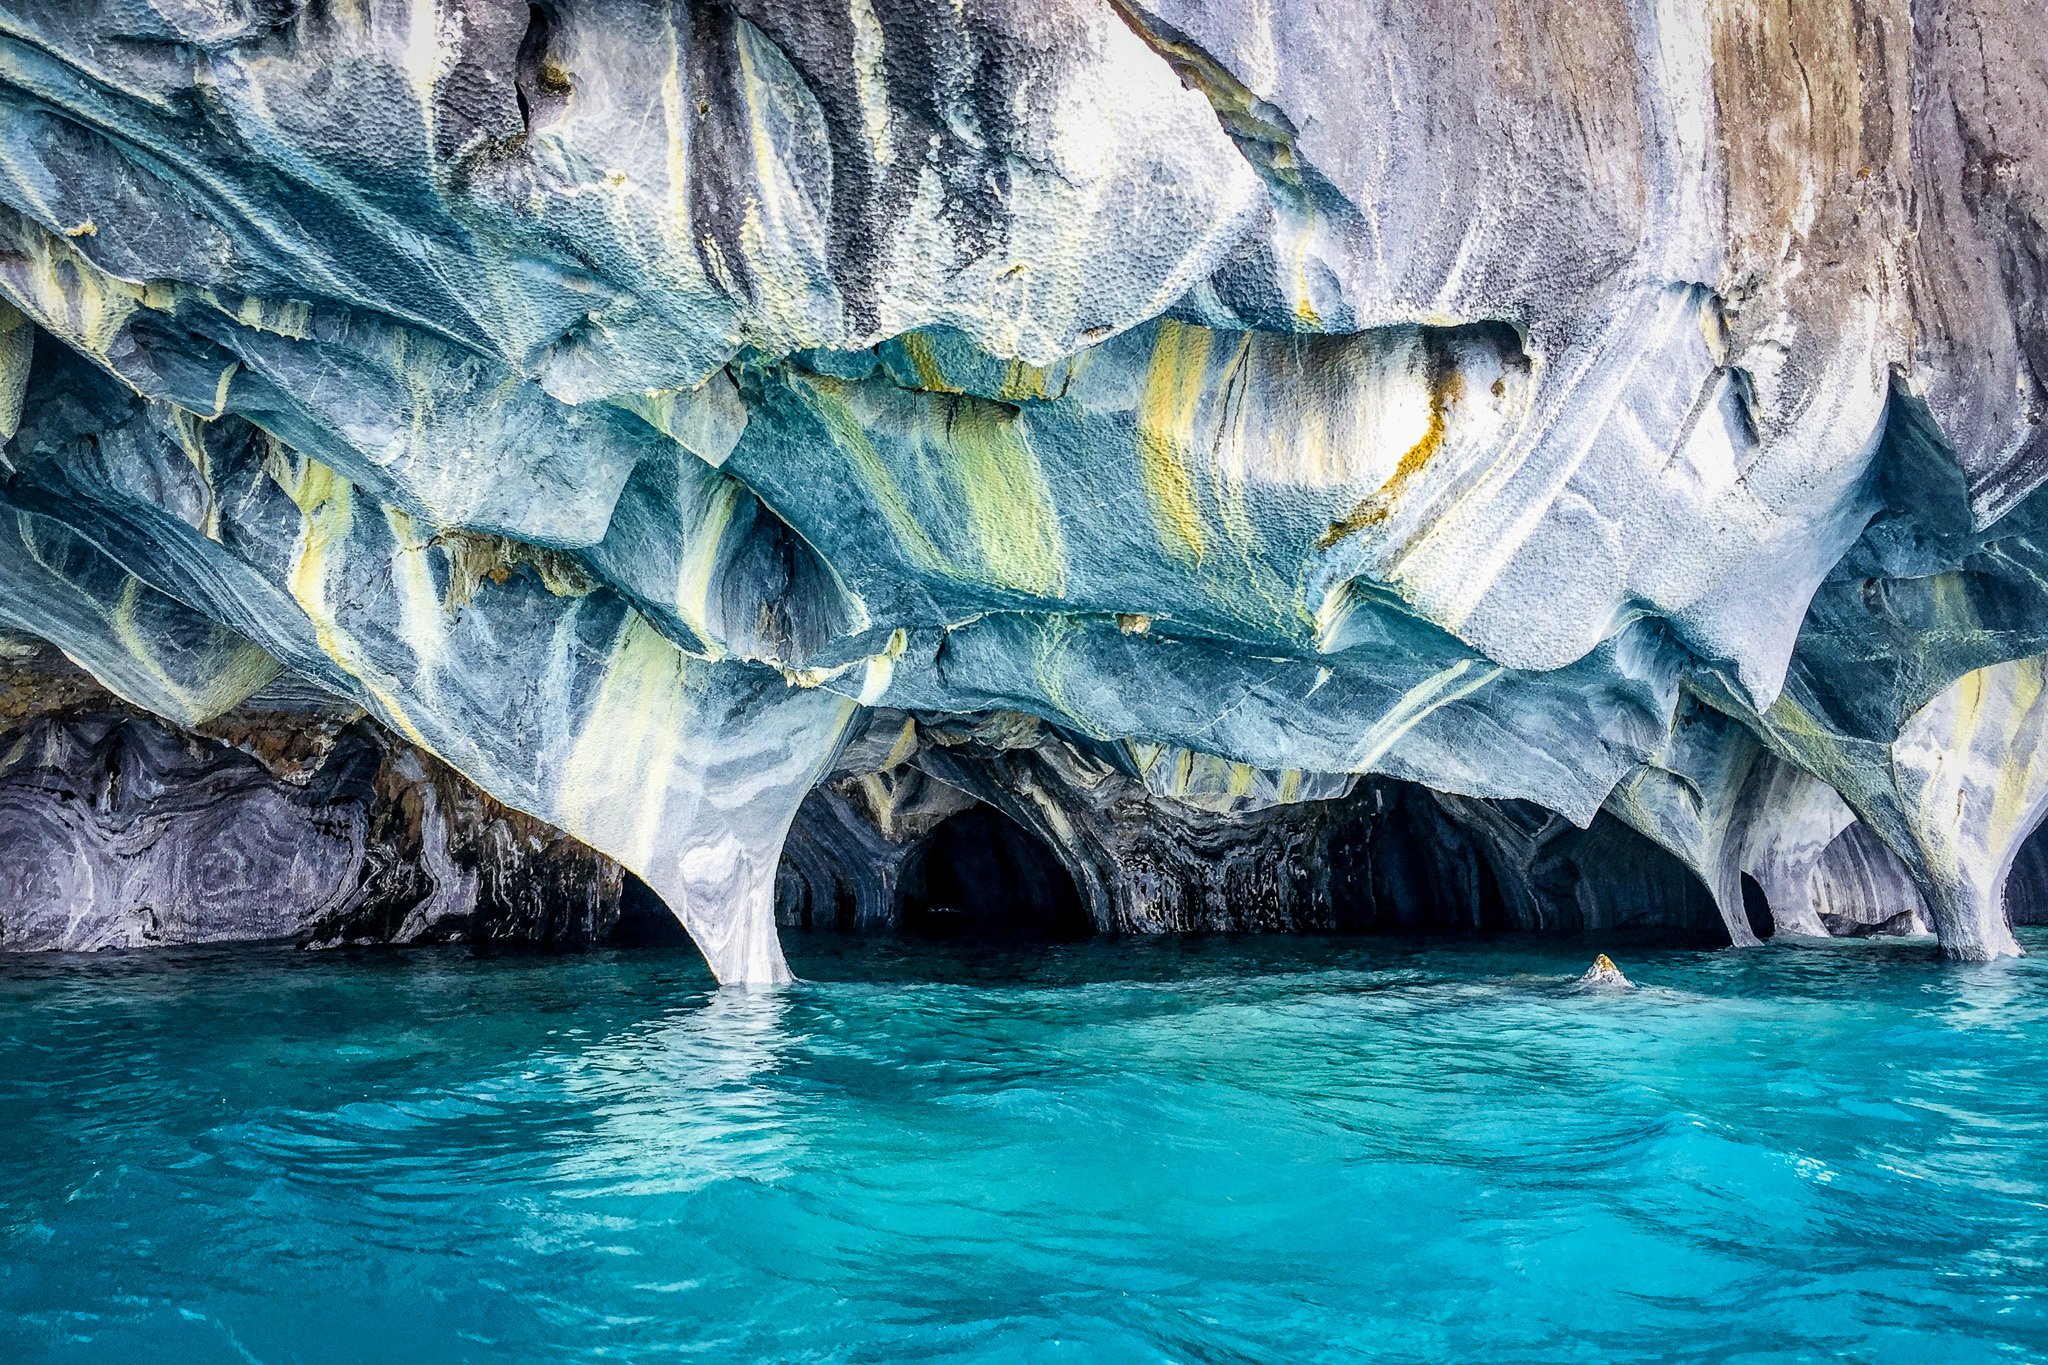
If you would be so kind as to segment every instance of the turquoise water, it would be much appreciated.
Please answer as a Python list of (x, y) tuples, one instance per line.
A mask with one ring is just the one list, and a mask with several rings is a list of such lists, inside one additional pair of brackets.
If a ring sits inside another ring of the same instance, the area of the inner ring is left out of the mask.
[(2026, 961), (1945, 966), (1924, 947), (1876, 945), (1623, 955), (1635, 993), (1572, 994), (1587, 948), (1254, 939), (1082, 944), (1004, 956), (798, 941), (793, 956), (815, 983), (773, 993), (719, 992), (680, 954), (478, 958), (461, 949), (326, 955), (274, 951), (0, 962), (0, 1358), (11, 1362), (1120, 1361), (2001, 1361), (2048, 1358), (2048, 937)]

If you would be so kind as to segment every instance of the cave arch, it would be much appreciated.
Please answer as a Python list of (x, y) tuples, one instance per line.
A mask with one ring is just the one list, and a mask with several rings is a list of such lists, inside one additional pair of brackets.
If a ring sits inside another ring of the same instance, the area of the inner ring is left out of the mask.
[(904, 867), (898, 930), (914, 937), (1049, 942), (1071, 941), (1091, 935), (1094, 927), (1073, 876), (1046, 843), (989, 805), (978, 805), (947, 819), (932, 832)]

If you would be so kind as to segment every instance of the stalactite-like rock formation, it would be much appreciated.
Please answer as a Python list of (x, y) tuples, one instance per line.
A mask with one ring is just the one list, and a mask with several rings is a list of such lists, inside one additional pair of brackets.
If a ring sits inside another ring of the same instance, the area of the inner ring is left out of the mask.
[[(7, 769), (10, 841), (89, 793), (108, 763), (161, 789), (137, 820), (276, 809), (250, 846), (339, 849), (341, 776), (288, 797), (182, 739), (282, 693), (373, 718), (386, 745), (462, 776), (388, 782), (385, 800), (493, 801), (630, 869), (672, 908), (726, 981), (785, 977), (776, 920), (885, 923), (932, 908), (975, 821), (988, 858), (1105, 929), (1431, 923), (1810, 935), (1928, 928), (1959, 958), (2014, 953), (2048, 781), (2036, 763), (2048, 650), (2048, 54), (2031, 0), (1845, 0), (1838, 4), (1225, 4), (1210, 0), (554, 0), (550, 1), (0, 0), (0, 628), (48, 642), (149, 722), (39, 721), (44, 765)], [(117, 875), (7, 892), (87, 924), (125, 925), (170, 893), (232, 899), (233, 872), (136, 856)], [(479, 805), (448, 826), (459, 843), (504, 818)], [(491, 855), (470, 866), (582, 878)], [(315, 938), (308, 905), (269, 907)]]

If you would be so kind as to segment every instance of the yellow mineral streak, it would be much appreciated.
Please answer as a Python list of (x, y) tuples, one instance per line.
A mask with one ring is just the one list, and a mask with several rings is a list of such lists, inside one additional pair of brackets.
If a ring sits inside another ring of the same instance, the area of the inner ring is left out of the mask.
[(902, 334), (899, 341), (906, 357), (910, 362), (920, 388), (932, 393), (959, 394), (964, 391), (946, 379), (931, 339), (922, 332), (913, 331)]
[(1267, 547), (1252, 518), (1254, 474), (1266, 481), (1292, 483), (1300, 480), (1280, 472), (1277, 465), (1302, 458), (1312, 435), (1301, 427), (1301, 413), (1277, 413), (1247, 398), (1254, 369), (1270, 364), (1270, 350), (1255, 346), (1253, 334), (1244, 333), (1211, 388), (1218, 395), (1213, 458), (1215, 518), (1238, 561), (1234, 568), (1217, 567), (1204, 581), (1204, 590), (1228, 608), (1249, 607), (1255, 601), (1288, 634), (1311, 623), (1301, 583), (1290, 585), (1267, 561)]
[(893, 668), (907, 648), (908, 636), (906, 629), (899, 628), (892, 632), (882, 651), (876, 654), (827, 667), (793, 668), (774, 660), (766, 661), (780, 673), (788, 685), (805, 690), (815, 689), (859, 669), (863, 679), (860, 695), (878, 697), (885, 691), (893, 677)]
[[(1017, 360), (1006, 361), (1002, 378), (995, 387), (994, 398), (1005, 403), (1039, 402), (1062, 396), (1072, 380), (1078, 358), (1070, 357), (1048, 367)], [(959, 395), (970, 390), (948, 377), (930, 333), (910, 330), (896, 339), (910, 364), (919, 389), (936, 394)], [(1053, 390), (1055, 369), (1058, 373), (1058, 391)]]
[(200, 724), (219, 716), (270, 682), (282, 672), (282, 666), (257, 646), (244, 642), (235, 645), (221, 670), (195, 687), (177, 679), (161, 661), (150, 639), (139, 626), (136, 615), (145, 586), (132, 576), (126, 580), (119, 596), (104, 617), (117, 642), (144, 670), (181, 713), (177, 718), (187, 725)]
[(333, 619), (326, 602), (326, 579), (330, 554), (346, 538), (352, 518), (353, 486), (329, 467), (302, 455), (293, 460), (274, 453), (270, 473), (301, 513), (302, 526), (290, 581), (291, 593), (313, 619), (323, 652), (340, 661), (338, 649), (323, 625)]
[(1930, 576), (1927, 581), (1934, 618), (1942, 623), (1942, 629), (1963, 633), (1981, 628), (1969, 594), (1967, 578), (1959, 572), (1946, 572)]
[(672, 6), (664, 6), (661, 10), (666, 63), (660, 88), (665, 132), (667, 188), (667, 215), (662, 227), (668, 249), (659, 254), (666, 260), (680, 260), (693, 254), (686, 249), (692, 233), (688, 193), (689, 181), (689, 124), (682, 72), (682, 42), (677, 31), (677, 10)]
[(1038, 647), (1033, 661), (1034, 675), (1040, 690), (1050, 705), (1063, 714), (1076, 729), (1092, 735), (1093, 729), (1082, 720), (1086, 712), (1071, 700), (1067, 692), (1064, 659), (1072, 641), (1081, 633), (1081, 626), (1070, 616), (1058, 615), (1044, 619), (1037, 637)]
[(2039, 800), (2048, 772), (2037, 760), (2042, 719), (2036, 713), (2044, 692), (2043, 659), (2039, 656), (1977, 670), (1954, 682), (1942, 698), (1952, 707), (1951, 734), (1920, 795), (1919, 835), (1931, 857), (1960, 856), (1947, 835), (1965, 824), (1968, 781), (1976, 761), (1990, 760), (1990, 806), (1981, 827), (1983, 845), (1996, 857), (2028, 832), (2022, 827)]
[[(1011, 361), (1006, 364), (1004, 378), (996, 396), (1004, 401), (1013, 402), (1042, 401), (1048, 399), (1051, 369), (1020, 361)], [(1071, 364), (1062, 361), (1063, 383), (1071, 377)]]
[(400, 606), (398, 631), (418, 662), (418, 686), (432, 696), (436, 672), (445, 665), (446, 610), (435, 587), (429, 557), (432, 534), (423, 534), (409, 514), (387, 505), (382, 511), (394, 542), (390, 578)]
[[(1313, 291), (1309, 281), (1309, 263), (1316, 257), (1315, 208), (1305, 197), (1299, 203), (1302, 219), (1301, 227), (1293, 236), (1295, 315), (1298, 321), (1311, 328), (1320, 328), (1322, 319), (1313, 302)], [(1286, 168), (1292, 170), (1291, 155)]]
[(718, 564), (719, 549), (739, 502), (742, 486), (735, 480), (720, 481), (687, 539), (686, 549), (679, 563), (674, 593), (676, 614), (697, 636), (708, 659), (724, 658), (726, 651), (715, 637), (709, 622), (709, 595)]
[(2005, 851), (2031, 832), (2022, 826), (2039, 803), (2045, 766), (2040, 763), (2040, 717), (2036, 712), (2042, 698), (2042, 660), (2023, 659), (2007, 666), (2011, 691), (2003, 707), (2003, 732), (1999, 737), (1999, 762), (1991, 790), (1991, 819), (1985, 823), (1985, 836), (1994, 850)]
[(14, 276), (23, 293), (16, 301), (26, 313), (55, 334), (105, 363), (121, 330), (144, 303), (145, 287), (105, 273), (84, 258), (68, 243), (24, 222), (15, 244), (20, 248), (26, 266)]
[(748, 199), (738, 233), (751, 269), (751, 302), (762, 318), (787, 344), (798, 348), (829, 344), (812, 313), (807, 265), (822, 249), (821, 225), (812, 220), (814, 212), (794, 182), (782, 159), (778, 134), (768, 117), (785, 101), (758, 65), (766, 40), (744, 22), (736, 48), (740, 70), (739, 88), (746, 108), (757, 192)]
[(906, 630), (900, 628), (892, 632), (884, 651), (865, 660), (863, 681), (858, 697), (860, 705), (871, 706), (878, 705), (893, 679), (893, 669), (906, 651), (908, 638)]
[(2044, 691), (2044, 659), (2038, 656), (2006, 665), (2011, 682), (2000, 749), (2006, 760), (2000, 765), (1989, 827), (1996, 847), (2008, 846), (2028, 833), (2021, 825), (2038, 801), (2048, 774), (2042, 762), (2040, 707)]
[(1265, 147), (1274, 175), (1290, 185), (1300, 184), (1292, 149), (1293, 133), (1260, 111), (1261, 99), (1235, 74), (1198, 45), (1170, 37), (1129, 0), (1110, 0), (1112, 7), (1136, 36), (1168, 62), (1185, 86), (1207, 98), (1222, 125), (1234, 135)]
[(800, 374), (793, 377), (836, 445), (848, 456), (855, 470), (874, 498), (880, 512), (908, 558), (916, 565), (931, 572), (946, 569), (946, 558), (912, 511), (907, 498), (868, 435), (863, 420), (851, 407), (852, 386), (829, 376)]
[(1074, 829), (1071, 818), (1064, 808), (1060, 799), (1049, 792), (1034, 779), (1026, 777), (1018, 780), (1018, 791), (1033, 803), (1054, 833), (1059, 844), (1064, 846), (1074, 843)]
[[(1276, 367), (1273, 348), (1256, 344), (1256, 334), (1245, 331), (1219, 367), (1212, 388), (1219, 409), (1214, 441), (1216, 474), (1240, 500), (1245, 485), (1256, 476), (1269, 474), (1276, 461), (1294, 459), (1293, 441), (1273, 438), (1267, 426), (1275, 417), (1282, 421), (1282, 431), (1291, 436), (1301, 412), (1269, 412), (1262, 386), (1256, 395), (1251, 392), (1254, 381)], [(1295, 373), (1286, 391), (1292, 396), (1300, 394), (1300, 376)], [(1252, 429), (1255, 413), (1259, 430)]]
[(1043, 469), (1014, 411), (997, 404), (969, 399), (953, 403), (946, 436), (951, 460), (944, 465), (945, 478), (967, 508), (968, 522), (990, 580), (996, 585), (1036, 596), (1053, 597), (1064, 591), (1066, 575), (1065, 551), (1059, 524)]
[(344, 567), (345, 547), (354, 517), (354, 487), (332, 469), (304, 455), (288, 456), (274, 449), (265, 468), (300, 511), (302, 524), (288, 585), (293, 596), (306, 613), (321, 651), (346, 673), (357, 679), (388, 721), (412, 741), (431, 750), (429, 742), (397, 699), (397, 682), (370, 665), (359, 646), (341, 628), (328, 596), (328, 580)]
[(408, 18), (407, 37), (402, 59), (404, 69), (420, 105), (423, 124), (431, 129), (435, 112), (435, 89), (445, 70), (447, 54), (441, 30), (438, 0), (410, 0)]
[(1383, 522), (1407, 486), (1441, 449), (1444, 441), (1449, 407), (1463, 396), (1463, 376), (1454, 366), (1446, 364), (1431, 373), (1429, 387), (1429, 422), (1418, 441), (1405, 453), (1385, 483), (1344, 518), (1332, 523), (1317, 541), (1317, 550), (1327, 551), (1346, 538)]
[(1194, 445), (1194, 426), (1201, 406), (1213, 334), (1207, 329), (1164, 320), (1158, 327), (1136, 419), (1139, 471), (1162, 547), (1178, 558), (1199, 562), (1205, 550), (1204, 518), (1196, 502), (1196, 487), (1189, 463)]
[[(251, 329), (300, 340), (307, 339), (311, 334), (311, 306), (305, 303), (291, 300), (269, 301), (252, 295), (244, 297), (231, 314), (236, 320)], [(222, 305), (222, 312), (229, 311)]]
[(638, 613), (630, 613), (622, 624), (603, 668), (603, 673), (563, 771), (559, 802), (563, 827), (613, 855), (628, 866), (643, 871), (654, 865), (679, 760), (696, 713), (682, 654)]
[(1329, 652), (1343, 628), (1356, 612), (1360, 604), (1360, 598), (1353, 582), (1344, 582), (1326, 594), (1316, 611), (1314, 620), (1315, 646), (1319, 653)]
[(205, 440), (205, 423), (202, 417), (173, 406), (170, 410), (172, 429), (180, 448), (199, 476), (206, 493), (206, 507), (199, 529), (208, 539), (217, 542), (221, 539), (217, 494), (213, 484), (211, 452)]
[(212, 407), (209, 412), (200, 415), (209, 419), (218, 419), (226, 414), (233, 380), (240, 369), (240, 362), (231, 362), (223, 368), (216, 381)]
[[(226, 663), (211, 677), (196, 682), (178, 679), (163, 660), (137, 617), (147, 586), (130, 575), (111, 606), (87, 596), (87, 605), (100, 617), (114, 639), (157, 687), (151, 696), (132, 696), (128, 699), (151, 710), (168, 702), (185, 724), (200, 724), (226, 711), (267, 684), (283, 670), (277, 661), (259, 647), (239, 640), (229, 650)], [(35, 518), (19, 512), (16, 523), (23, 546), (35, 562), (62, 578), (68, 572), (37, 536)], [(110, 681), (108, 685), (123, 696), (129, 695)]]
[(908, 761), (916, 752), (918, 745), (918, 730), (914, 717), (905, 716), (903, 725), (883, 762), (883, 769), (893, 769)]

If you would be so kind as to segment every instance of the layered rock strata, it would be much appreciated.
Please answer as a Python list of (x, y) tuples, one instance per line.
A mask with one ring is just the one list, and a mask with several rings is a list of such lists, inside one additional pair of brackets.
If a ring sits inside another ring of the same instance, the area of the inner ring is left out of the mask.
[[(1409, 821), (1437, 860), (1404, 883), (1512, 923), (1608, 923), (1651, 867), (1683, 867), (1663, 917), (1750, 944), (1765, 920), (1803, 935), (1929, 927), (1954, 957), (2011, 954), (2012, 870), (2048, 806), (2048, 769), (2036, 765), (2048, 651), (2048, 142), (2048, 56), (2030, 0), (1848, 0), (1827, 4), (1242, 4), (1200, 0), (561, 0), (0, 2), (0, 626), (53, 644), (128, 704), (191, 731), (280, 686), (360, 710), (497, 801), (616, 859), (668, 903), (725, 981), (780, 980), (776, 871), (805, 801), (783, 901), (858, 922), (902, 913), (902, 834), (968, 797), (1053, 850), (1089, 923), (1124, 929), (1319, 924), (1400, 898), (1352, 895), (1348, 828)], [(866, 859), (867, 892), (831, 893), (816, 850)]]

